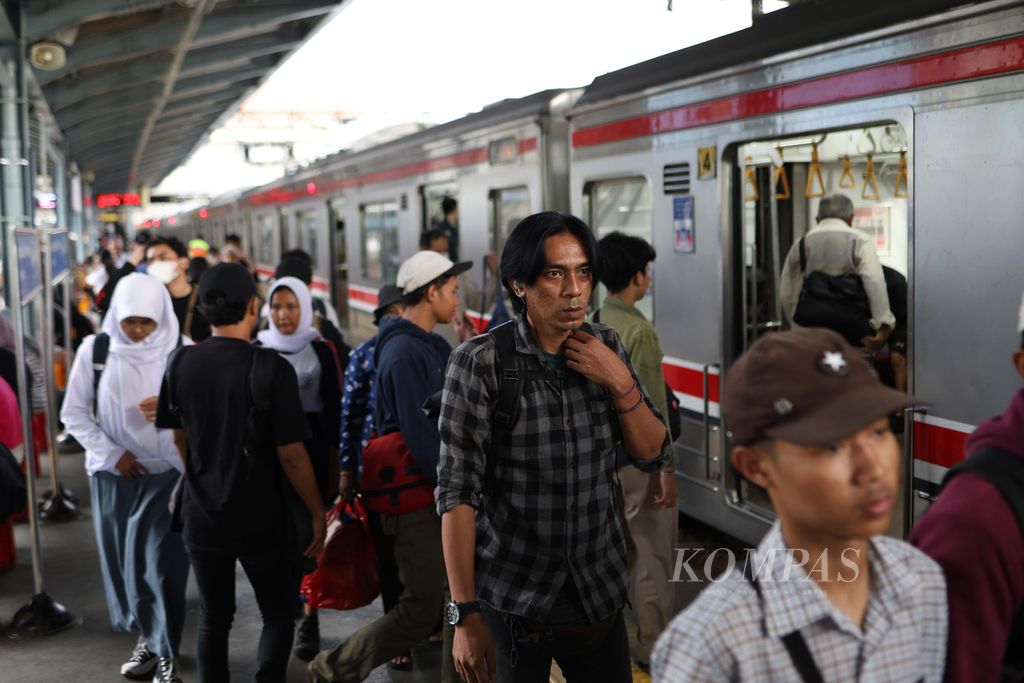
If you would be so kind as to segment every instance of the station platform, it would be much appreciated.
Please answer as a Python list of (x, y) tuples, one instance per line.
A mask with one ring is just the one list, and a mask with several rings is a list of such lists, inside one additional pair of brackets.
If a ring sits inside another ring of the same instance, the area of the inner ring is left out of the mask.
[[(125, 681), (119, 674), (119, 665), (129, 657), (137, 636), (112, 632), (109, 624), (89, 503), (89, 489), (81, 452), (60, 455), (61, 482), (79, 498), (81, 514), (79, 520), (41, 525), (41, 541), (46, 592), (77, 615), (80, 623), (65, 631), (45, 637), (22, 639), (0, 638), (0, 683), (47, 683), (51, 682), (98, 683)], [(237, 611), (230, 639), (231, 683), (251, 682), (261, 621), (249, 583), (239, 567), (237, 571), (236, 594)], [(33, 591), (28, 524), (15, 524), (18, 563), (14, 569), (0, 572), (0, 622), (7, 624), (16, 610), (29, 601)], [(436, 683), (440, 678), (440, 648), (423, 646), (413, 649), (414, 669), (405, 673), (380, 666), (366, 680), (370, 683)], [(345, 612), (323, 610), (320, 617), (323, 649), (333, 647), (344, 637), (376, 619), (382, 612), (379, 598), (367, 607)], [(179, 669), (185, 683), (197, 682), (195, 656), (198, 598), (194, 580), (190, 577), (187, 593), (187, 613)], [(678, 583), (675, 610), (683, 609), (700, 592), (701, 584)], [(716, 543), (700, 531), (689, 530), (684, 522), (679, 547)], [(289, 662), (288, 682), (305, 683), (304, 663), (293, 657)], [(634, 683), (648, 683), (651, 679), (634, 667)], [(47, 477), (37, 479), (39, 492), (49, 489)], [(555, 683), (563, 680), (555, 665), (550, 681)], [(627, 615), (627, 626), (631, 636), (635, 630)]]

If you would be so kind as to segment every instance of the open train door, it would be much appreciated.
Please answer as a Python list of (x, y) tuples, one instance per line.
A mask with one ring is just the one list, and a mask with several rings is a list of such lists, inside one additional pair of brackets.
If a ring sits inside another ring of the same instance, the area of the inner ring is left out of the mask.
[[(912, 285), (907, 134), (900, 125), (891, 122), (752, 141), (730, 147), (732, 224), (724, 271), (727, 277), (725, 355), (728, 366), (759, 338), (791, 327), (781, 292), (780, 277), (789, 251), (815, 225), (821, 198), (837, 193), (850, 197), (856, 210), (852, 228), (870, 236), (886, 273), (891, 308), (898, 319), (889, 345), (871, 360), (884, 382), (906, 391), (912, 388), (912, 316), (908, 312), (908, 280)], [(903, 449), (900, 497), (889, 533), (904, 537), (913, 518), (908, 507), (913, 476), (912, 431), (905, 426), (909, 415), (898, 415), (890, 421)], [(775, 516), (766, 493), (737, 475), (729, 465), (723, 472), (730, 502), (751, 515), (768, 520)], [(723, 452), (728, 454), (732, 447), (723, 431)]]

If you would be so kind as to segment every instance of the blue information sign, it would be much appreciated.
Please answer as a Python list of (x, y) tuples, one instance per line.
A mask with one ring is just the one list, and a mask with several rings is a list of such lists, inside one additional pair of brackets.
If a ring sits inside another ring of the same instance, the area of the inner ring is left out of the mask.
[(695, 249), (694, 197), (690, 196), (673, 197), (674, 251), (680, 253), (693, 253)]
[(50, 234), (50, 256), (52, 260), (52, 284), (55, 285), (62, 281), (64, 277), (70, 273), (71, 267), (71, 258), (70, 254), (71, 248), (68, 231), (59, 231)]
[(17, 229), (15, 233), (15, 237), (18, 262), (21, 303), (26, 304), (42, 290), (42, 272), (40, 262), (40, 256), (36, 231), (27, 229)]

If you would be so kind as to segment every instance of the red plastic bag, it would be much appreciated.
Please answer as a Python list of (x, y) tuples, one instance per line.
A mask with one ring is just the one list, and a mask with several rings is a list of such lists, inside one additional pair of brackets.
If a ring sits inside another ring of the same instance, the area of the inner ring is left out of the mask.
[(349, 610), (364, 606), (372, 602), (379, 593), (379, 566), (365, 510), (360, 499), (342, 499), (329, 512), (327, 518), (327, 538), (323, 549), (317, 558), (317, 569), (304, 577), (301, 586), (301, 593), (312, 607), (340, 610)]

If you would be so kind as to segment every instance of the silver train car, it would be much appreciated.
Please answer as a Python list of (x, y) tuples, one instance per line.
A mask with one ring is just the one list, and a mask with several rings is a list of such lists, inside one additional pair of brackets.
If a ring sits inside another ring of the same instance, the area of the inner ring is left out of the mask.
[(785, 326), (778, 293), (781, 265), (791, 245), (809, 229), (823, 194), (848, 193), (856, 207), (855, 228), (871, 234), (882, 262), (907, 278), (908, 389), (931, 403), (904, 416), (905, 487), (893, 533), (904, 534), (935, 493), (945, 471), (962, 457), (964, 439), (976, 424), (1001, 410), (1017, 385), (1007, 357), (1018, 343), (1013, 324), (1024, 282), (1021, 266), (1024, 138), (1024, 3), (1003, 0), (967, 5), (937, 1), (867, 4), (858, 16), (828, 17), (816, 5), (770, 15), (755, 28), (600, 77), (584, 91), (548, 92), (497, 106), (372, 150), (327, 160), (299, 174), (208, 209), (208, 218), (245, 235), (265, 270), (288, 245), (304, 246), (318, 257), (318, 280), (348, 319), (354, 340), (373, 333), (367, 322), (376, 289), (417, 246), (417, 234), (429, 224), (441, 195), (450, 194), (460, 200), (463, 259), (498, 249), (513, 220), (540, 209), (568, 209), (588, 222), (599, 236), (616, 229), (648, 239), (658, 251), (653, 289), (641, 304), (662, 336), (665, 375), (684, 407), (684, 433), (678, 442), (681, 511), (742, 540), (756, 542), (772, 519), (770, 504), (733, 475), (727, 463), (729, 440), (721, 426), (720, 379), (754, 339)]

